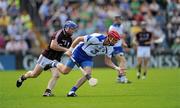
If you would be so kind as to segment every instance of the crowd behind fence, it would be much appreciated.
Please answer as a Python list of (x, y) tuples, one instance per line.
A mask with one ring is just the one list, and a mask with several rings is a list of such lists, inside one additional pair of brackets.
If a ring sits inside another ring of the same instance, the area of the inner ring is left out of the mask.
[[(130, 55), (135, 55), (135, 51), (132, 45), (135, 34), (141, 30), (140, 22), (144, 21), (148, 24), (147, 29), (152, 32), (157, 36), (161, 38), (152, 45), (153, 54), (157, 55), (162, 53), (167, 55), (167, 53), (171, 54), (180, 55), (180, 0), (0, 0), (0, 54), (9, 54), (24, 55), (27, 53), (34, 53), (38, 54), (44, 49), (39, 45), (41, 44), (38, 38), (42, 38), (45, 43), (48, 43), (49, 39), (53, 32), (61, 28), (66, 20), (72, 20), (78, 23), (79, 27), (78, 31), (74, 34), (74, 38), (78, 36), (89, 34), (95, 32), (106, 33), (109, 27), (113, 22), (114, 16), (119, 15), (124, 17), (123, 23), (125, 27), (127, 36), (126, 40), (129, 45), (130, 49), (126, 53)], [(41, 37), (37, 37), (37, 33), (33, 30), (35, 29), (39, 30), (40, 36)]]

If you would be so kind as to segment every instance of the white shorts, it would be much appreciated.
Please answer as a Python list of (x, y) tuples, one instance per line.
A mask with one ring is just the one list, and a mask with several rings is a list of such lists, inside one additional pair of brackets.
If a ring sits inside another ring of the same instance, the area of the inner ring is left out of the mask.
[(51, 60), (45, 57), (41, 54), (38, 59), (37, 61), (37, 65), (38, 64), (43, 68), (48, 64), (52, 63), (54, 61), (52, 60)]
[(137, 51), (137, 57), (150, 57), (151, 56), (150, 47), (151, 46), (138, 46)]

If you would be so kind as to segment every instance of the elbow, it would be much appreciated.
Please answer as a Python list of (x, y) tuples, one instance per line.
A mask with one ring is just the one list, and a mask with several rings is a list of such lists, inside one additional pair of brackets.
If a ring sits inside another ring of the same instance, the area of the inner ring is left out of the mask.
[(54, 46), (50, 46), (51, 49), (55, 49), (55, 47)]
[(56, 50), (56, 47), (53, 43), (52, 45), (51, 43), (50, 48)]

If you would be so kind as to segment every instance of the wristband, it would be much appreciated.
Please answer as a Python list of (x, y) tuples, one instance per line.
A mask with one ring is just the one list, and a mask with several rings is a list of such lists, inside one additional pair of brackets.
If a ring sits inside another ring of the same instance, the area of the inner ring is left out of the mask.
[(69, 51), (71, 51), (72, 53), (73, 49), (72, 46), (71, 48), (70, 46)]
[(91, 79), (91, 75), (87, 74), (85, 76), (88, 80)]

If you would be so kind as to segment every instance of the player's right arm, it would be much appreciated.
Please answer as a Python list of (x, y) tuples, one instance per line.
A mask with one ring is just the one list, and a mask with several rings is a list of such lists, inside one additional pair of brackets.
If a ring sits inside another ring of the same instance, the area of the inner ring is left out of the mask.
[(66, 52), (68, 49), (64, 47), (58, 45), (57, 39), (53, 40), (52, 39), (50, 46), (51, 49), (58, 51), (62, 51)]
[(50, 48), (56, 51), (64, 51), (64, 52), (68, 50), (68, 49), (59, 45), (58, 44), (58, 40), (57, 42), (58, 36), (60, 33), (60, 31), (59, 31), (55, 34), (54, 35), (52, 38), (52, 40), (50, 44)]

